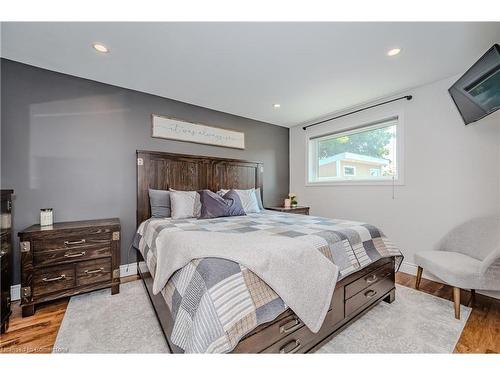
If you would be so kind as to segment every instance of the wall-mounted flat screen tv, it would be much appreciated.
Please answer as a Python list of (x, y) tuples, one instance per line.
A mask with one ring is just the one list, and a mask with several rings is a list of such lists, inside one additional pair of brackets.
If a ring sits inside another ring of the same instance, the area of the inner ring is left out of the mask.
[(466, 125), (476, 121), (494, 112), (500, 108), (500, 46), (495, 44), (448, 90), (455, 103)]

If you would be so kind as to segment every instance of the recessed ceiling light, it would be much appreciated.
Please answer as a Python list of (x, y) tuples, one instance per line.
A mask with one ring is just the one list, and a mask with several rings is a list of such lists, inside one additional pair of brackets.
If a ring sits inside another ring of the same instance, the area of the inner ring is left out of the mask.
[(393, 56), (398, 55), (401, 51), (401, 49), (399, 48), (396, 48), (389, 50), (387, 53), (388, 56)]
[(109, 51), (109, 49), (104, 45), (100, 43), (94, 43), (93, 46), (93, 48), (99, 52), (104, 53), (108, 53)]
[(278, 103), (276, 103), (272, 105), (274, 106), (272, 107), (276, 108), (280, 108), (282, 106)]

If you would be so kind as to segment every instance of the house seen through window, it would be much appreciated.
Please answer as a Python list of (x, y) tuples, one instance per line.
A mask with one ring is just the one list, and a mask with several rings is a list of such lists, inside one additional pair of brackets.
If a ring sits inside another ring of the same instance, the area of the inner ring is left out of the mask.
[(397, 179), (398, 170), (397, 161), (397, 132), (398, 118), (393, 118), (381, 122), (361, 127), (352, 130), (309, 138), (309, 159), (308, 182), (312, 182), (359, 181), (368, 180), (377, 181)]

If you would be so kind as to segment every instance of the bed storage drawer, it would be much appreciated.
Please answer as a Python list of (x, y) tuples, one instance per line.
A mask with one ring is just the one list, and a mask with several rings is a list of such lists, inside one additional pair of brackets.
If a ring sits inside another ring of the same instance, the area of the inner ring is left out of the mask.
[(255, 349), (255, 347), (261, 346), (263, 349), (271, 343), (278, 341), (286, 337), (290, 334), (303, 327), (304, 327), (304, 323), (293, 313), (286, 315), (286, 311), (283, 318), (272, 324), (243, 339), (233, 351), (235, 353), (248, 353)]
[(332, 304), (333, 308), (328, 311), (322, 326), (318, 333), (313, 333), (303, 324), (292, 331), (288, 335), (267, 348), (262, 352), (267, 353), (289, 354), (306, 352), (320, 340), (328, 335), (332, 327), (334, 327), (340, 323), (344, 318), (343, 293), (343, 288), (337, 288), (332, 298)]
[(289, 354), (298, 353), (302, 352), (306, 344), (307, 344), (314, 339), (314, 335), (305, 325), (303, 327), (294, 332), (276, 343), (272, 345), (263, 351), (263, 353), (285, 354)]
[(333, 327), (337, 326), (342, 321), (344, 316), (342, 305), (338, 305), (327, 313), (322, 327), (319, 332), (315, 333), (311, 332), (304, 324), (301, 328), (295, 330), (285, 337), (263, 351), (265, 353), (286, 354), (299, 353), (303, 353), (308, 351), (322, 339), (327, 337)]
[(346, 317), (350, 316), (373, 303), (379, 299), (394, 288), (394, 281), (393, 277), (389, 276), (381, 280), (376, 283), (371, 285), (367, 288), (359, 292), (355, 295), (345, 301), (345, 315)]
[(393, 267), (392, 262), (389, 262), (378, 268), (366, 275), (350, 283), (345, 286), (345, 298), (348, 299), (355, 295), (361, 291), (375, 284), (381, 280), (391, 275), (393, 271)]
[[(294, 313), (288, 310), (279, 317), (275, 319), (274, 323), (266, 325), (259, 326), (260, 329), (243, 339), (236, 347), (232, 353), (244, 353), (255, 352), (256, 348), (260, 347), (259, 351), (276, 353), (280, 352), (276, 345), (269, 345), (279, 343), (283, 344), (284, 339), (293, 341), (295, 336), (291, 336), (300, 330), (303, 332), (309, 332), (310, 335), (314, 335)], [(344, 319), (344, 307), (343, 288), (339, 287), (334, 292), (332, 299), (332, 307), (326, 315), (325, 320), (321, 329), (331, 327)], [(301, 348), (311, 340), (305, 341), (304, 334), (300, 332)], [(285, 352), (290, 350), (291, 343), (284, 350)], [(302, 331), (304, 328), (306, 331)]]

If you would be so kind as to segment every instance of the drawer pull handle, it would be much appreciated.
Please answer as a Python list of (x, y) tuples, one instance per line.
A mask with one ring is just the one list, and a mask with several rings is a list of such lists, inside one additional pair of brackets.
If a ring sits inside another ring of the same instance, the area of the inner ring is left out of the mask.
[(364, 296), (368, 298), (369, 299), (370, 299), (376, 295), (377, 293), (376, 291), (369, 289), (371, 290), (366, 291), (364, 294)]
[[(301, 344), (300, 340), (296, 339), (297, 340), (290, 341), (282, 347), (279, 349), (280, 354), (291, 354), (296, 352), (301, 348)], [(294, 346), (289, 350), (287, 350), (291, 343)]]
[(82, 240), (74, 241), (65, 241), (64, 243), (66, 246), (71, 245), (76, 245), (83, 244), (87, 241), (84, 239), (80, 239)]
[(86, 253), (87, 252), (83, 251), (79, 253), (68, 253), (64, 254), (64, 257), (71, 258), (80, 257), (85, 255)]
[(43, 278), (42, 280), (45, 282), (50, 282), (62, 280), (66, 278), (66, 275), (65, 274), (61, 274), (60, 276), (52, 278)]
[(365, 278), (365, 280), (368, 284), (375, 283), (373, 282), (377, 281), (377, 275), (375, 274), (373, 274)]
[(281, 326), (280, 327), (280, 333), (289, 333), (293, 331), (299, 326), (300, 326), (301, 322), (298, 318), (296, 318), (287, 322)]
[(105, 270), (104, 269), (104, 268), (101, 267), (101, 268), (93, 270), (87, 270), (83, 271), (87, 274), (90, 274), (99, 273)]

